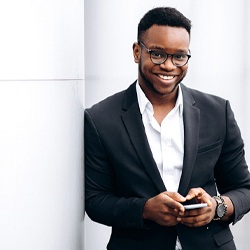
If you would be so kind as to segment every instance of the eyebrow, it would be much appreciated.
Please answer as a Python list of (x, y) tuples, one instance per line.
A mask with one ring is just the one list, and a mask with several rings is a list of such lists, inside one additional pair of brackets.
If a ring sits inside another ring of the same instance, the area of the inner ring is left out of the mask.
[[(155, 45), (153, 45), (152, 48), (149, 49), (154, 50), (159, 50), (163, 51), (167, 50), (163, 48)], [(188, 54), (189, 52), (189, 50), (187, 51), (183, 49), (179, 49), (174, 53), (179, 53)]]

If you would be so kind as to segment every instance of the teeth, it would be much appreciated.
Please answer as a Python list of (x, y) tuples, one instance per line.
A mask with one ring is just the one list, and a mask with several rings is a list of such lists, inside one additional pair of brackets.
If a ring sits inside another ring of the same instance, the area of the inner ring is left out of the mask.
[(167, 76), (159, 74), (158, 76), (163, 79), (166, 80), (170, 80), (174, 78), (174, 76)]

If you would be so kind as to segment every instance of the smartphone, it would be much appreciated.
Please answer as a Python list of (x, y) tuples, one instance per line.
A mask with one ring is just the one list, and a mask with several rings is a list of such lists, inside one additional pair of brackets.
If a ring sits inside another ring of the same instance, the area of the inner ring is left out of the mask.
[(198, 204), (184, 205), (184, 208), (187, 210), (195, 209), (202, 208), (207, 206), (207, 203), (200, 203)]

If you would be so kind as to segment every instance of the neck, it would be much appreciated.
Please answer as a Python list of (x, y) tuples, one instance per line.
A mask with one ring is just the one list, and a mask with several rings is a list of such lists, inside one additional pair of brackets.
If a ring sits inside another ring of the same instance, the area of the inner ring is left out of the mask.
[(178, 84), (170, 93), (164, 94), (159, 93), (155, 91), (150, 90), (147, 88), (143, 88), (141, 85), (141, 88), (148, 99), (152, 104), (154, 106), (165, 107), (169, 106), (169, 107), (173, 106), (174, 108), (178, 95), (178, 91), (179, 89)]
[(175, 106), (178, 95), (178, 91), (179, 89), (177, 86), (172, 92), (168, 94), (162, 95), (158, 93), (154, 93), (151, 91), (146, 91), (142, 89), (146, 96), (153, 106), (154, 114), (154, 116), (158, 123), (160, 124), (167, 115)]

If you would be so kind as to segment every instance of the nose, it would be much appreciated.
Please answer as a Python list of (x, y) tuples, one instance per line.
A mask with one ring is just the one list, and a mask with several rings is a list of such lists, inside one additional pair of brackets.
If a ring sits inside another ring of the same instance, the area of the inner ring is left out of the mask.
[(176, 67), (173, 63), (172, 60), (172, 56), (168, 56), (167, 60), (163, 63), (161, 64), (160, 65), (161, 68), (168, 71), (174, 70)]

